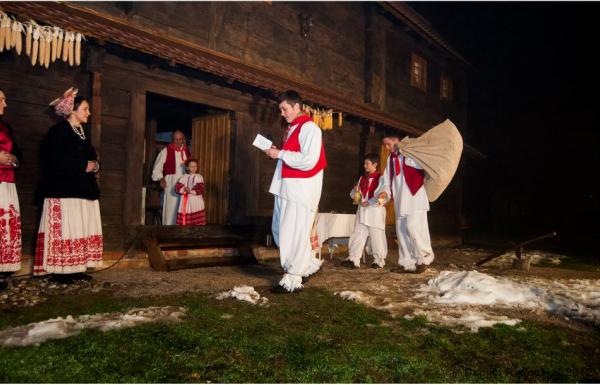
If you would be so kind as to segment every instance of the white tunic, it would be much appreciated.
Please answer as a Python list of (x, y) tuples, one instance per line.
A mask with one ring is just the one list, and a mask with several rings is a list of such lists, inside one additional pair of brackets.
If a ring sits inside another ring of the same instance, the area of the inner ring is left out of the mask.
[[(299, 139), (301, 152), (295, 152), (282, 150), (279, 154), (277, 164), (270, 188), (269, 192), (284, 199), (299, 203), (315, 213), (317, 210), (321, 195), (323, 176), (323, 170), (312, 177), (308, 178), (282, 178), (282, 162), (284, 162), (289, 166), (304, 171), (312, 170), (319, 159), (321, 151), (322, 137), (321, 129), (313, 122), (309, 121), (304, 124), (299, 135)], [(289, 130), (288, 137), (297, 129), (298, 125), (295, 125)]]
[[(378, 185), (374, 192), (374, 196), (370, 199), (364, 196), (361, 197), (362, 202), (369, 201), (369, 206), (365, 207), (359, 206), (357, 210), (357, 222), (366, 226), (373, 227), (385, 230), (386, 210), (384, 206), (378, 206), (378, 195), (382, 192), (386, 192), (384, 180), (383, 176), (379, 178)], [(354, 187), (350, 192), (350, 197), (354, 198)], [(384, 204), (389, 201), (390, 194), (388, 192)], [(374, 178), (369, 178), (369, 187)]]
[[(412, 195), (404, 177), (403, 167), (403, 156), (399, 154), (401, 173), (394, 177), (390, 184), (390, 166), (391, 156), (388, 156), (386, 167), (382, 178), (388, 195), (391, 199), (391, 193), (390, 189), (393, 189), (394, 204), (395, 212), (397, 217), (413, 214), (418, 211), (429, 211), (429, 201), (424, 186), (419, 189), (415, 195)], [(411, 158), (407, 156), (406, 161), (407, 165), (417, 169), (424, 169)]]
[(179, 201), (180, 196), (176, 192), (174, 187), (181, 176), (185, 174), (185, 163), (187, 157), (184, 151), (174, 153), (176, 165), (175, 170), (175, 174), (163, 176), (163, 168), (167, 158), (167, 149), (166, 147), (158, 154), (153, 168), (152, 177), (152, 181), (158, 181), (164, 177), (166, 181), (166, 186), (163, 192), (163, 196), (162, 207), (163, 211), (162, 222), (163, 225), (175, 225)]

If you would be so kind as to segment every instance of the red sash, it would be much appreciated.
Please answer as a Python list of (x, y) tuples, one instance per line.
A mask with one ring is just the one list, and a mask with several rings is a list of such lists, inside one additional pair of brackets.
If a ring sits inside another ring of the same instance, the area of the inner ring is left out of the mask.
[[(289, 167), (284, 161), (282, 167), (282, 178), (309, 178), (315, 175), (322, 170), (327, 167), (327, 163), (325, 155), (323, 143), (322, 142), (320, 156), (315, 166), (311, 170), (305, 171)], [(299, 135), (302, 127), (307, 121), (312, 121), (310, 117), (306, 115), (301, 115), (294, 120), (289, 126), (288, 128), (298, 124), (298, 126), (287, 139), (283, 144), (282, 149), (286, 151), (300, 152), (301, 148), (299, 140)]]

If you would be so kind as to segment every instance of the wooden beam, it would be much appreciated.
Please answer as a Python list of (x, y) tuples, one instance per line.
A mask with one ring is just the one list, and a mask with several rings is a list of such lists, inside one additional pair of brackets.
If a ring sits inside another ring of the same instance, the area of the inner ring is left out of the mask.
[(142, 91), (135, 91), (131, 93), (130, 108), (130, 121), (126, 147), (127, 151), (126, 158), (126, 177), (124, 182), (123, 209), (123, 220), (125, 225), (137, 225), (142, 224), (142, 200), (143, 175), (144, 145), (146, 114), (146, 93)]
[(91, 109), (92, 126), (91, 124), (91, 141), (97, 152), (100, 154), (101, 148), (101, 127), (102, 105), (102, 75), (100, 71), (95, 71), (91, 73), (92, 90)]

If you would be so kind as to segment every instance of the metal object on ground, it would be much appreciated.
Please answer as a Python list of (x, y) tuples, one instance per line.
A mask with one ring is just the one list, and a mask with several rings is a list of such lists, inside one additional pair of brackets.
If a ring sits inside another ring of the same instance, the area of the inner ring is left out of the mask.
[(523, 248), (527, 245), (540, 240), (553, 237), (558, 234), (554, 231), (544, 235), (534, 238), (527, 240), (509, 248), (497, 253), (493, 254), (478, 261), (473, 265), (480, 266), (509, 252), (514, 251), (518, 259), (513, 262), (513, 267), (527, 271), (528, 271), (530, 266), (530, 262), (529, 258), (523, 258)]

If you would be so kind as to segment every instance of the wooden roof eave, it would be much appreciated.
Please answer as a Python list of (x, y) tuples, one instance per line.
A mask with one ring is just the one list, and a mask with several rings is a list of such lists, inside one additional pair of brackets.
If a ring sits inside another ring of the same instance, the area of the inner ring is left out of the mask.
[[(376, 125), (394, 128), (408, 134), (419, 135), (424, 131), (365, 105), (349, 101), (297, 79), (286, 77), (271, 71), (243, 62), (236, 58), (183, 39), (170, 35), (164, 31), (154, 30), (134, 25), (125, 19), (91, 9), (72, 2), (1, 2), (0, 6), (6, 11), (22, 16), (83, 33), (86, 37), (93, 37), (184, 65), (196, 69), (252, 86), (277, 93), (290, 89), (296, 89), (307, 101), (355, 116)], [(478, 151), (466, 144), (466, 148), (474, 156), (485, 157)]]

